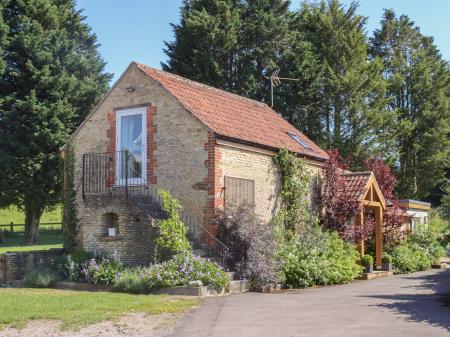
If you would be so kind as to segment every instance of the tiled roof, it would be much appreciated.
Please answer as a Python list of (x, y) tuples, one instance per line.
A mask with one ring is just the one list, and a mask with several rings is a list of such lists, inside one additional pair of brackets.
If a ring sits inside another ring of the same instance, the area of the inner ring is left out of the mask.
[[(243, 141), (247, 143), (276, 149), (285, 148), (304, 156), (326, 161), (329, 155), (280, 116), (266, 104), (249, 99), (168, 73), (137, 63), (137, 67), (160, 84), (179, 101), (182, 105), (211, 130), (220, 136), (223, 136), (232, 140)], [(301, 142), (295, 141), (289, 134), (295, 135)], [(300, 145), (302, 141), (305, 146)]]
[(372, 175), (372, 172), (367, 171), (365, 172), (347, 172), (342, 175), (344, 180), (345, 186), (345, 192), (349, 194), (349, 197), (352, 197), (358, 200), (363, 196), (367, 190), (367, 185)]

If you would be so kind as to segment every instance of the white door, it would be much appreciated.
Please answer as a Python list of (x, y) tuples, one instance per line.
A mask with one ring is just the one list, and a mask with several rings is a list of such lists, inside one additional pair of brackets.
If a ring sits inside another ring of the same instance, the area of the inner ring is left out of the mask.
[(123, 187), (125, 184), (132, 185), (144, 184), (146, 178), (146, 166), (147, 161), (146, 156), (147, 152), (146, 143), (147, 145), (146, 132), (146, 108), (137, 108), (135, 109), (121, 110), (116, 112), (116, 184)]

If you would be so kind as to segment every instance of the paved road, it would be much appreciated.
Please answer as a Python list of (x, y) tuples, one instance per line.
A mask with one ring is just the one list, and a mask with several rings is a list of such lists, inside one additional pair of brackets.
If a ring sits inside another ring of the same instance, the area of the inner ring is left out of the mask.
[(269, 336), (348, 337), (357, 336), (369, 337), (373, 336), (404, 337), (422, 336), (427, 337), (450, 336), (450, 269), (430, 271), (369, 281), (356, 281), (350, 284), (320, 288), (314, 288), (270, 294), (249, 293), (220, 298), (206, 300), (203, 306), (188, 313), (178, 322), (171, 336), (188, 337), (212, 336), (216, 337), (239, 336)]

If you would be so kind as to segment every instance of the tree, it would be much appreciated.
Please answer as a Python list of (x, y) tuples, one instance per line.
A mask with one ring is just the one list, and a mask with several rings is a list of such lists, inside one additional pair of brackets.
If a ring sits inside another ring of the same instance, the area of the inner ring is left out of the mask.
[(172, 24), (175, 37), (175, 42), (165, 42), (166, 47), (164, 51), (170, 59), (166, 63), (162, 63), (163, 69), (202, 83), (233, 92), (237, 90), (237, 78), (241, 60), (238, 58), (239, 48), (238, 36), (241, 30), (242, 5), (239, 0), (184, 0), (181, 10), (181, 19), (179, 25)]
[(449, 94), (450, 74), (448, 64), (442, 58), (431, 37), (424, 36), (409, 18), (404, 15), (397, 18), (392, 10), (385, 10), (380, 29), (375, 31), (373, 38), (370, 40), (372, 57), (382, 57), (384, 64), (383, 76), (388, 81), (387, 94), (389, 101), (387, 108), (394, 117), (390, 126), (387, 130), (391, 141), (395, 142), (396, 150), (393, 154), (399, 179), (398, 192), (401, 197), (414, 198), (424, 198), (428, 196), (432, 188), (443, 179), (449, 164), (450, 145), (448, 136), (450, 131), (450, 98)]
[(444, 188), (444, 193), (441, 199), (441, 203), (444, 216), (445, 216), (446, 220), (450, 222), (450, 185), (448, 182)]
[(81, 12), (74, 9), (74, 0), (4, 0), (1, 14), (8, 26), (5, 49), (1, 59), (5, 64), (5, 69), (0, 78), (0, 146), (2, 178), (0, 182), (0, 206), (15, 205), (25, 212), (25, 229), (24, 242), (33, 244), (37, 239), (40, 218), (44, 210), (53, 207), (61, 201), (61, 176), (59, 169), (58, 150), (106, 91), (111, 75), (104, 73), (104, 64), (97, 51), (96, 37), (85, 23)]
[(377, 130), (382, 130), (389, 116), (384, 114), (385, 98), (385, 83), (382, 77), (382, 62), (378, 59), (368, 60), (368, 47), (364, 30), (366, 19), (356, 13), (357, 3), (351, 3), (348, 7), (344, 7), (338, 0), (331, 0), (313, 4), (305, 2), (300, 9), (299, 30), (310, 44), (315, 55), (323, 67), (323, 75), (317, 104), (313, 113), (320, 122), (320, 126), (316, 121), (316, 141), (325, 148), (335, 148), (339, 150), (343, 157), (348, 159), (351, 168), (361, 167), (366, 156), (374, 151), (381, 151), (380, 146), (386, 144), (382, 139), (383, 133)]

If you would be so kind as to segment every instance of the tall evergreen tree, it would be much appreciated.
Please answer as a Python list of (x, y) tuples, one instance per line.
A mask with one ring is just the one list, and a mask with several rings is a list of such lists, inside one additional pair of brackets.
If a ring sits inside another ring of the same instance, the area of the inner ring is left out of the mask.
[(320, 104), (318, 97), (320, 87), (322, 67), (311, 50), (311, 45), (303, 39), (302, 34), (298, 29), (298, 15), (289, 11), (289, 0), (185, 0), (182, 7), (180, 24), (173, 25), (175, 40), (166, 44), (165, 52), (169, 57), (168, 63), (162, 64), (164, 69), (182, 76), (267, 103), (271, 103), (270, 84), (269, 76), (278, 68), (281, 76), (299, 79), (292, 82), (285, 82), (275, 89), (274, 100), (274, 108), (288, 120), (314, 139), (322, 131), (314, 112)]
[(385, 85), (381, 75), (382, 67), (380, 60), (368, 60), (368, 48), (364, 28), (366, 19), (356, 13), (357, 3), (352, 3), (346, 8), (337, 0), (330, 0), (314, 4), (304, 3), (300, 9), (300, 21), (299, 29), (312, 46), (313, 51), (323, 67), (323, 75), (321, 85), (318, 91), (318, 101), (313, 112), (320, 124), (316, 122), (317, 132), (316, 141), (325, 148), (338, 148), (343, 157), (347, 158), (352, 168), (360, 167), (364, 158), (370, 153), (384, 147), (385, 143), (381, 140), (383, 135), (380, 131), (386, 118), (383, 114), (383, 110), (385, 103)]
[(450, 130), (450, 102), (449, 98), (450, 78), (449, 66), (442, 58), (431, 37), (425, 37), (409, 18), (403, 15), (397, 18), (393, 10), (386, 10), (381, 21), (381, 29), (375, 31), (374, 36), (371, 40), (371, 55), (383, 58), (384, 66), (384, 76), (388, 82), (387, 96), (389, 100), (388, 109), (395, 117), (394, 122), (390, 130), (390, 137), (396, 144), (396, 163), (399, 180), (398, 189), (400, 197), (408, 197), (423, 198), (428, 196), (431, 190), (438, 182), (444, 178), (450, 159), (450, 145), (448, 137)]
[(2, 0), (1, 14), (8, 27), (5, 50), (2, 56), (5, 64), (5, 70), (0, 76), (0, 148), (2, 159), (0, 166), (2, 177), (0, 181), (0, 206), (15, 205), (24, 210), (26, 227), (24, 239), (26, 243), (34, 243), (37, 237), (40, 218), (44, 210), (60, 202), (61, 182), (58, 160), (58, 150), (65, 142), (68, 136), (82, 120), (108, 88), (109, 74), (104, 73), (104, 64), (97, 51), (96, 38), (84, 21), (82, 14), (74, 8), (74, 0)]
[(165, 52), (169, 57), (168, 63), (162, 65), (163, 69), (197, 81), (230, 91), (236, 91), (238, 86), (237, 79), (237, 73), (239, 69), (239, 50), (238, 37), (241, 27), (241, 17), (242, 7), (239, 0), (184, 0), (181, 10), (180, 24), (172, 24), (176, 40), (172, 42), (165, 42), (166, 47)]

